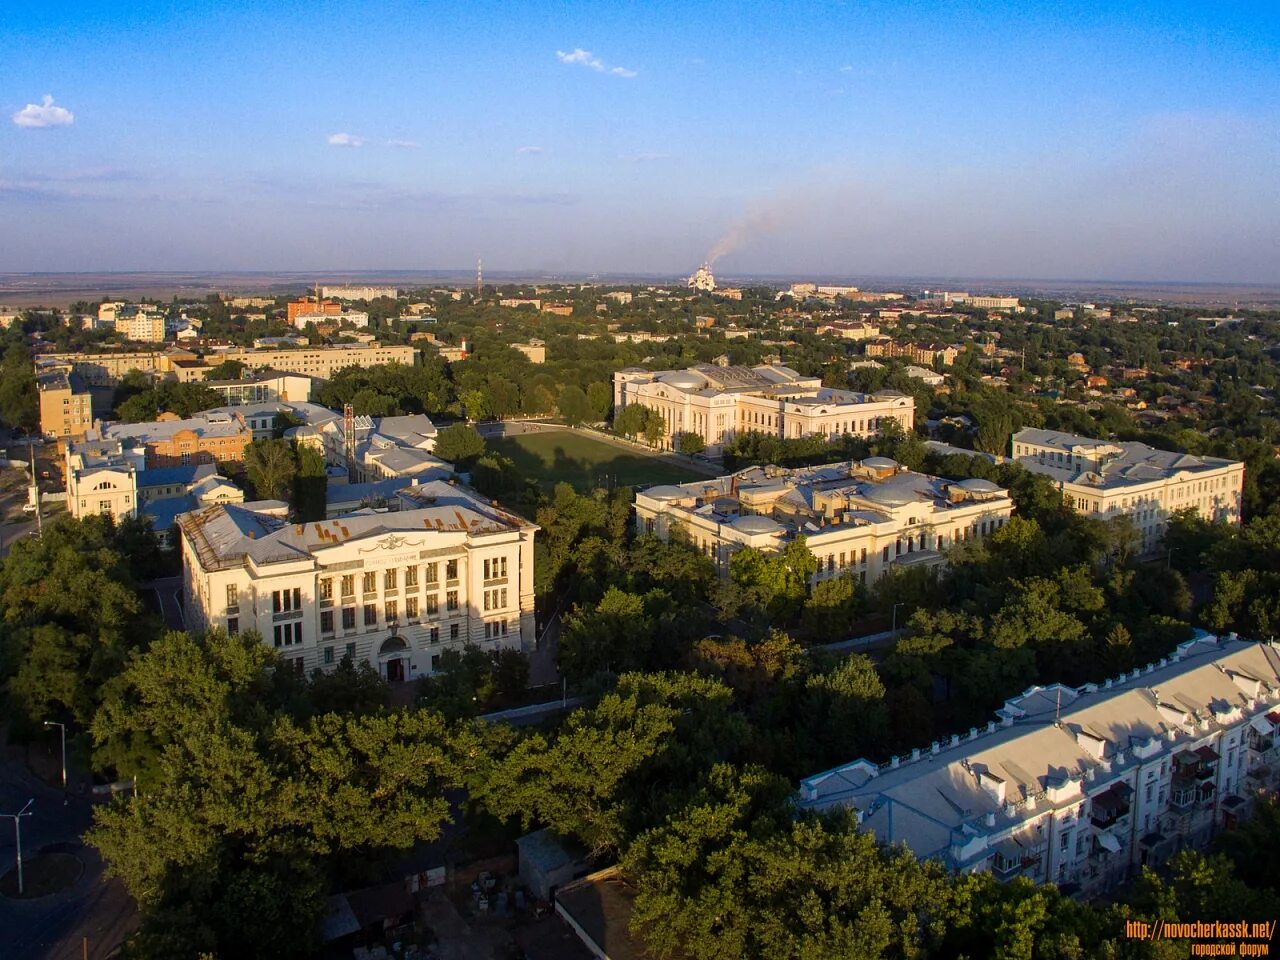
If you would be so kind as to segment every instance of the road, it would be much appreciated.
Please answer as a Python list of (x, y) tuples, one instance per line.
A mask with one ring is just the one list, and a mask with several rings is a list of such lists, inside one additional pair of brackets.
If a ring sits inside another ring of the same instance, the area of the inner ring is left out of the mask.
[[(16, 760), (0, 763), (0, 813), (15, 813), (33, 797), (32, 815), (23, 819), (22, 838), (24, 860), (29, 861), (40, 850), (53, 844), (77, 857), (84, 865), (84, 872), (69, 890), (34, 900), (19, 900), (0, 896), (0, 954), (7, 960), (80, 960), (84, 955), (84, 939), (88, 940), (87, 957), (104, 960), (136, 926), (136, 908), (118, 880), (104, 880), (102, 863), (95, 850), (81, 845), (79, 837), (91, 822), (91, 805), (87, 800), (73, 797), (65, 807), (61, 790), (44, 785)], [(15, 842), (11, 819), (0, 820), (0, 873), (7, 873), (15, 865)]]
[(141, 582), (138, 586), (140, 592), (149, 593), (156, 599), (154, 600), (167, 628), (175, 630), (184, 630), (185, 625), (180, 597), (182, 586), (182, 576), (176, 576)]

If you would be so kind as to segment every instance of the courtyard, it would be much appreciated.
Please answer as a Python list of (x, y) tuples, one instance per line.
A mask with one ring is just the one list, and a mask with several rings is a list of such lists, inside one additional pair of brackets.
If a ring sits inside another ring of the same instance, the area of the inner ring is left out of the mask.
[(588, 491), (597, 487), (642, 486), (664, 483), (683, 483), (708, 475), (709, 471), (698, 472), (663, 456), (631, 451), (621, 446), (573, 431), (529, 433), (487, 440), (488, 448), (509, 457), (525, 476), (536, 481), (548, 493), (557, 483), (566, 482), (579, 491)]

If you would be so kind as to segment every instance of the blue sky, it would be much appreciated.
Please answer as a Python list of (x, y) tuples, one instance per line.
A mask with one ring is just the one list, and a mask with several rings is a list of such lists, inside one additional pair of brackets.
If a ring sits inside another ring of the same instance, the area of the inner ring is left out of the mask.
[(1206, 280), (1280, 282), (1280, 4), (863, 3), (790, 4), (312, 2), (3, 2), (0, 22), (0, 270), (465, 268), (481, 255), (494, 270), (687, 272), (720, 243), (719, 272)]

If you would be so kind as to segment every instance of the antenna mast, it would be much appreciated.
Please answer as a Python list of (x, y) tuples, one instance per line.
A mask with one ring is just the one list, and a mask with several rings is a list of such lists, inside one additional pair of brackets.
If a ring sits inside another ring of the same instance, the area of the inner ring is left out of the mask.
[(477, 261), (476, 288), (476, 295), (478, 299), (482, 294), (483, 280), (482, 263), (482, 259), (478, 258)]

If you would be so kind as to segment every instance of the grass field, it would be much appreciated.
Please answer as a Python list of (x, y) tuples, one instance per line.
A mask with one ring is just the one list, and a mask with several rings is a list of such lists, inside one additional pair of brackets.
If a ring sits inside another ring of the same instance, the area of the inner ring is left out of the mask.
[(660, 483), (686, 482), (703, 476), (663, 459), (626, 451), (620, 447), (569, 431), (545, 432), (488, 440), (489, 448), (510, 458), (525, 476), (538, 482), (542, 488), (549, 491), (559, 482), (567, 482), (582, 492), (601, 486), (633, 486)]

